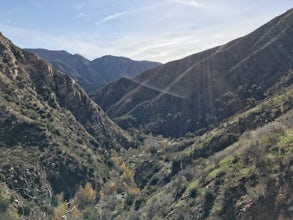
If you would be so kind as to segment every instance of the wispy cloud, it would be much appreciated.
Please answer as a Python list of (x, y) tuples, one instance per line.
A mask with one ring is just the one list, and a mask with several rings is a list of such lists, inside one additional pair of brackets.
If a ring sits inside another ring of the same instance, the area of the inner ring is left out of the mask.
[(91, 20), (91, 16), (87, 13), (86, 14), (85, 9), (88, 4), (87, 2), (78, 2), (73, 5), (74, 10), (77, 14), (77, 16), (81, 21), (85, 22), (89, 22)]
[(106, 17), (103, 18), (95, 23), (97, 25), (99, 25), (111, 20), (113, 20), (126, 15), (132, 13), (128, 11), (123, 11), (121, 12), (115, 13)]
[(175, 3), (180, 4), (186, 5), (194, 7), (199, 7), (201, 6), (197, 1), (193, 0), (170, 0), (170, 1)]
[[(143, 33), (130, 34), (124, 37), (118, 36), (107, 36), (106, 38), (102, 35), (97, 34), (79, 33), (74, 35), (70, 33), (62, 35), (56, 35), (31, 29), (27, 29), (16, 27), (9, 25), (0, 24), (0, 30), (15, 43), (20, 46), (37, 48), (38, 47), (56, 50), (65, 50), (71, 53), (77, 53), (82, 55), (89, 59), (93, 59), (108, 54), (128, 57), (137, 60), (151, 60), (155, 61), (166, 62), (184, 57), (189, 55), (224, 43), (235, 38), (243, 35), (254, 29), (248, 23), (236, 23), (228, 28), (224, 29), (220, 27), (214, 28), (207, 27), (204, 29), (182, 30), (178, 32), (166, 31), (159, 33), (154, 32), (150, 35)], [(14, 39), (22, 39), (19, 41)]]
[(141, 13), (145, 11), (152, 10), (159, 7), (163, 5), (162, 3), (157, 3), (159, 4), (154, 4), (139, 8), (138, 8), (134, 10), (127, 10), (115, 13), (107, 16), (101, 19), (94, 24), (99, 25), (111, 20), (114, 20), (121, 17), (126, 16), (133, 14), (136, 14)]
[(88, 4), (85, 2), (77, 2), (79, 3), (75, 3), (73, 6), (74, 9), (77, 10), (81, 10)]
[(79, 12), (77, 16), (79, 17), (77, 18), (79, 18), (85, 22), (87, 22), (91, 20), (89, 15), (83, 12)]
[[(54, 35), (34, 30), (2, 25), (0, 23), (0, 28), (7, 37), (12, 38), (13, 42), (24, 47), (37, 47), (55, 50), (65, 50), (71, 53), (77, 53), (82, 55), (89, 59), (93, 59), (108, 54), (120, 56), (125, 56), (137, 60), (151, 60), (155, 61), (166, 62), (177, 59), (182, 58), (191, 54), (197, 52), (219, 45), (242, 35), (248, 32), (250, 28), (243, 28), (243, 26), (232, 27), (220, 33), (216, 29), (196, 30), (176, 33), (155, 34), (150, 36), (136, 35), (132, 35), (122, 38), (112, 38), (111, 40), (105, 41), (102, 36), (96, 35), (71, 35)], [(22, 39), (22, 41), (17, 41), (13, 39)], [(205, 39), (204, 44), (201, 39)]]
[[(21, 22), (17, 22), (14, 15), (21, 14), (13, 11), (13, 16), (7, 16), (6, 20), (0, 21), (0, 30), (17, 45), (22, 47), (45, 48), (55, 50), (65, 50), (71, 53), (77, 53), (82, 55), (89, 59), (93, 59), (108, 54), (127, 57), (137, 60), (151, 60), (165, 62), (181, 58), (224, 43), (241, 36), (253, 30), (267, 20), (277, 14), (268, 13), (261, 16), (242, 16), (239, 18), (239, 12), (233, 14), (228, 6), (230, 3), (221, 7), (219, 2), (214, 1), (190, 0), (163, 0), (159, 1), (149, 0), (146, 4), (128, 5), (127, 7), (122, 3), (116, 7), (107, 9), (108, 13), (101, 18), (99, 13), (97, 13), (96, 8), (103, 8), (101, 2), (108, 2), (106, 1), (84, 1), (88, 4), (81, 4), (71, 5), (72, 13), (75, 17), (85, 22), (91, 20), (85, 25), (79, 24), (80, 31), (76, 31), (77, 28), (63, 30), (63, 28), (57, 28), (55, 23), (53, 27), (43, 27), (34, 26), (28, 21), (26, 26)], [(201, 10), (200, 13), (194, 13), (193, 8), (210, 7), (214, 6), (212, 10)], [(117, 25), (113, 28), (107, 26), (107, 23), (114, 20), (117, 19)], [(97, 25), (105, 26), (102, 28), (93, 28), (93, 21), (97, 21)], [(128, 27), (124, 24), (128, 22), (132, 23)], [(11, 19), (12, 23), (4, 22)], [(229, 16), (225, 16), (229, 12)], [(256, 13), (250, 14), (257, 15)]]
[[(175, 45), (176, 43), (176, 41), (172, 40), (166, 40), (166, 41), (158, 43), (152, 44), (153, 43), (149, 43), (149, 45), (148, 45), (136, 50), (137, 51), (132, 52), (132, 56), (135, 56), (143, 54), (149, 51), (153, 51), (157, 49), (160, 49), (168, 47), (172, 45)], [(147, 42), (145, 42), (141, 45), (146, 45)]]

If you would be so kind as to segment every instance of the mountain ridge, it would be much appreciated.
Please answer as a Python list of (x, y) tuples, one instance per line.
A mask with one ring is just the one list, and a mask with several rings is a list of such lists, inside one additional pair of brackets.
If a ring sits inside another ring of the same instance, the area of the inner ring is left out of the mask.
[[(293, 10), (289, 10), (285, 14), (274, 19), (250, 34), (221, 46), (174, 61), (146, 71), (131, 79), (125, 79), (116, 81), (102, 89), (92, 96), (95, 101), (100, 104), (110, 117), (124, 128), (144, 126), (146, 132), (152, 132), (169, 136), (177, 137), (206, 127), (217, 122), (251, 104), (266, 97), (276, 83), (285, 79), (287, 74), (289, 78), (292, 67), (292, 51), (293, 44), (291, 39)], [(120, 86), (126, 89), (116, 98), (115, 88)], [(177, 124), (181, 129), (174, 129), (173, 124)]]
[(3, 202), (2, 189), (7, 188), (16, 194), (25, 208), (36, 215), (40, 210), (40, 204), (44, 204), (48, 208), (57, 199), (56, 195), (62, 193), (65, 199), (71, 198), (80, 185), (90, 182), (98, 189), (108, 177), (106, 162), (110, 153), (111, 149), (121, 150), (136, 146), (134, 139), (109, 119), (98, 105), (92, 101), (74, 80), (54, 69), (50, 64), (31, 53), (22, 50), (14, 45), (0, 33), (0, 145), (1, 151), (0, 172), (5, 181), (0, 183), (0, 203)]
[(78, 54), (71, 54), (66, 51), (62, 50), (58, 51), (44, 49), (38, 48), (40, 49), (25, 49), (26, 51), (34, 53), (38, 55), (49, 62), (57, 69), (64, 73), (68, 74), (72, 77), (84, 88), (87, 93), (92, 93), (96, 91), (108, 83), (123, 76), (131, 77), (147, 69), (160, 65), (161, 64), (157, 62), (145, 61), (135, 61), (125, 57), (119, 56), (106, 55), (92, 60), (89, 60), (82, 56)]
[[(133, 124), (138, 120), (145, 122), (146, 116), (156, 120), (146, 124), (139, 124), (136, 130), (129, 126), (129, 133), (116, 125), (70, 76), (62, 74), (41, 58), (15, 46), (0, 33), (0, 218), (5, 220), (42, 219), (58, 220), (67, 218), (72, 220), (91, 219), (231, 219), (291, 219), (293, 215), (293, 78), (293, 9), (258, 29), (255, 33), (221, 46), (185, 58), (147, 71), (134, 78), (123, 78), (105, 87), (101, 104), (112, 114), (123, 113), (119, 120)], [(192, 119), (187, 123), (192, 125), (197, 118), (195, 131), (186, 129), (183, 117)], [(161, 135), (171, 131), (176, 132), (175, 138)], [(214, 118), (220, 109), (222, 120)], [(202, 120), (207, 124), (200, 124), (201, 110), (204, 114)], [(176, 130), (189, 131), (183, 136)]]

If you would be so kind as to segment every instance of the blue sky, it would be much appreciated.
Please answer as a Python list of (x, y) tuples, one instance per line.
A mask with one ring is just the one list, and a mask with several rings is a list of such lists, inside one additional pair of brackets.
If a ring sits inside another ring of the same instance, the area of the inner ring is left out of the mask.
[(224, 43), (247, 34), (273, 18), (293, 7), (293, 0), (159, 0), (51, 0), (47, 1), (37, 0), (2, 0), (0, 4), (0, 31), (17, 45), (23, 48), (44, 48), (56, 50), (65, 50), (71, 53), (78, 53), (91, 60), (108, 54), (127, 57), (137, 60), (149, 60), (165, 62), (180, 58)]

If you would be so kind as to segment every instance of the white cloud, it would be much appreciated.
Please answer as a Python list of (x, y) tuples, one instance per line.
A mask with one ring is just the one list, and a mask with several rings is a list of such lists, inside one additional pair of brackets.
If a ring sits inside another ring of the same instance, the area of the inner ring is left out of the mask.
[(126, 16), (133, 14), (139, 14), (145, 11), (152, 10), (157, 8), (163, 5), (164, 4), (159, 3), (158, 4), (154, 4), (139, 8), (138, 8), (134, 10), (128, 10), (115, 13), (105, 17), (96, 22), (95, 24), (98, 25), (102, 24), (108, 21), (116, 19), (121, 17)]
[(79, 3), (75, 3), (73, 6), (74, 9), (77, 10), (81, 10), (88, 4), (84, 2), (77, 2)]
[(77, 13), (77, 17), (84, 22), (88, 22), (92, 19), (90, 19), (90, 15), (89, 14), (84, 12), (84, 8), (89, 4), (86, 2), (78, 2), (74, 4), (73, 7), (76, 13)]
[(83, 12), (79, 12), (77, 16), (79, 17), (77, 18), (79, 18), (85, 22), (89, 22), (90, 20), (90, 16), (87, 14)]
[[(139, 20), (142, 28), (133, 30), (120, 30), (114, 33), (116, 30), (105, 32), (96, 29), (90, 32), (86, 31), (75, 32), (75, 30), (66, 32), (62, 34), (55, 29), (44, 32), (31, 29), (18, 28), (15, 23), (7, 24), (6, 22), (0, 23), (0, 30), (9, 38), (19, 46), (23, 47), (44, 48), (55, 50), (66, 50), (71, 53), (77, 53), (82, 55), (89, 59), (93, 59), (108, 54), (127, 57), (137, 60), (150, 60), (164, 62), (182, 58), (191, 54), (220, 45), (250, 32), (267, 20), (269, 20), (265, 17), (257, 20), (252, 16), (248, 17), (242, 20), (232, 21), (222, 23), (217, 20), (206, 25), (197, 26), (197, 22), (200, 23), (206, 21), (203, 19), (199, 21), (190, 19), (182, 23), (177, 23), (173, 19), (168, 22), (162, 22), (157, 26), (153, 22), (151, 27), (147, 27), (143, 21)], [(165, 10), (166, 8), (161, 5), (153, 5), (151, 6), (143, 7), (132, 10), (123, 11), (104, 17), (97, 22), (98, 25), (111, 20), (137, 13), (141, 15), (141, 11), (156, 9)], [(195, 1), (179, 0), (165, 0), (163, 6), (168, 2), (184, 4), (190, 4)], [(82, 19), (87, 19), (84, 13), (81, 10), (77, 15)], [(146, 15), (156, 15), (153, 12)], [(91, 14), (93, 20), (93, 15)]]
[(170, 0), (170, 1), (175, 3), (180, 4), (186, 5), (194, 7), (200, 7), (200, 5), (197, 1), (193, 0)]
[[(152, 42), (148, 45), (138, 49), (131, 53), (133, 57), (134, 56), (141, 55), (147, 53), (149, 51), (153, 51), (153, 50), (165, 48), (176, 44), (176, 41), (171, 40), (167, 40), (164, 42), (157, 43), (151, 44), (154, 42)], [(148, 43), (146, 42), (145, 42), (141, 45), (145, 45)], [(160, 52), (160, 54), (164, 54), (167, 52)]]
[[(172, 33), (156, 34), (145, 36), (142, 34), (130, 35), (126, 37), (113, 38), (110, 40), (96, 34), (94, 35), (82, 35), (82, 33), (75, 35), (70, 34), (66, 35), (54, 35), (29, 29), (0, 25), (0, 27), (4, 34), (9, 38), (17, 45), (21, 45), (24, 47), (36, 48), (36, 47), (54, 50), (65, 50), (73, 54), (77, 53), (89, 59), (93, 59), (107, 54), (128, 57), (137, 60), (148, 60), (166, 62), (184, 57), (203, 50), (225, 43), (250, 31), (249, 27), (244, 28), (243, 26), (232, 27), (220, 32), (216, 29), (194, 30), (189, 30), (185, 32)], [(20, 43), (14, 40), (14, 39), (21, 39)]]
[(103, 18), (95, 23), (97, 25), (99, 25), (108, 21), (113, 20), (126, 15), (130, 13), (131, 12), (123, 11), (121, 12), (119, 12), (108, 16), (104, 18)]

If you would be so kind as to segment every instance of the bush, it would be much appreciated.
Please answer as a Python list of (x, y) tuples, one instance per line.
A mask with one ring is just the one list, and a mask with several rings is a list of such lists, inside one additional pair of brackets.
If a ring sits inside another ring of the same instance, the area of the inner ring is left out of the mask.
[(150, 181), (150, 185), (156, 185), (160, 179), (160, 175), (161, 174), (158, 173), (154, 174)]
[(83, 209), (88, 205), (92, 203), (93, 203), (96, 198), (96, 193), (94, 189), (93, 189), (91, 184), (90, 183), (86, 183), (85, 187), (80, 187), (78, 192), (76, 194), (74, 199), (75, 203), (79, 209)]
[(130, 187), (129, 189), (128, 187), (127, 193), (128, 191), (128, 196), (132, 198), (136, 197), (140, 192), (139, 188), (135, 187)]
[(197, 189), (196, 188), (192, 188), (190, 191), (189, 195), (191, 198), (195, 198), (197, 195)]
[(62, 218), (66, 212), (67, 210), (67, 208), (66, 203), (62, 203), (54, 209), (54, 211), (53, 216), (49, 219), (52, 220), (58, 220), (62, 219)]
[(137, 199), (135, 203), (135, 211), (137, 211), (144, 202), (145, 204), (145, 200), (147, 200), (143, 197), (142, 197), (138, 199)]
[(0, 198), (0, 213), (5, 213), (7, 210), (10, 203), (9, 204), (9, 199), (5, 198)]
[(4, 174), (2, 173), (0, 173), (0, 182), (6, 182), (6, 178)]
[(204, 216), (208, 216), (211, 209), (213, 205), (215, 198), (214, 194), (211, 190), (207, 190), (209, 191), (206, 191), (204, 196), (205, 200), (204, 207)]

